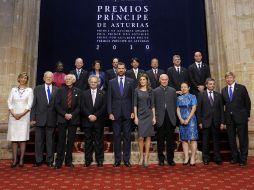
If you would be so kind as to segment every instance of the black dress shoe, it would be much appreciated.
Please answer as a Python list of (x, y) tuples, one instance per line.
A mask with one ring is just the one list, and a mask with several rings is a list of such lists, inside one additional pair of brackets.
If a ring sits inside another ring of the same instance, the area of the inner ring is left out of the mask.
[(122, 162), (115, 162), (113, 165), (113, 167), (120, 167), (121, 163)]
[(159, 161), (159, 166), (164, 166), (164, 164), (165, 166), (164, 161)]
[(97, 167), (103, 167), (103, 162), (98, 162), (97, 165)]
[(171, 166), (175, 166), (177, 164), (173, 161), (171, 161), (167, 163)]
[(214, 162), (218, 165), (222, 165), (222, 161), (216, 161)]
[(190, 164), (190, 159), (189, 157), (188, 161), (183, 163), (183, 165), (187, 165)]
[(205, 160), (207, 161), (203, 161), (204, 166), (205, 165), (209, 165), (209, 161)]
[(127, 167), (131, 167), (131, 166), (130, 162), (124, 162), (124, 165)]
[(235, 160), (231, 160), (230, 163), (231, 164), (235, 164), (239, 163), (239, 162)]
[(42, 166), (42, 162), (35, 162), (33, 165), (33, 167), (38, 167)]
[(91, 164), (91, 162), (85, 162), (84, 167), (89, 167)]
[(53, 167), (53, 163), (47, 163), (48, 168), (49, 167)]
[(63, 166), (62, 165), (56, 164), (54, 167), (54, 169), (59, 169)]
[(243, 167), (247, 165), (247, 162), (240, 162), (239, 165), (241, 167)]
[(66, 163), (65, 166), (67, 167), (74, 168), (74, 165), (71, 163)]

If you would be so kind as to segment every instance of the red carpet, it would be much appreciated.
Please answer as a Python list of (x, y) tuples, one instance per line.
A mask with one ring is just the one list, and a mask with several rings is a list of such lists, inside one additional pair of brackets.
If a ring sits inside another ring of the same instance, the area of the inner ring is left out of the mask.
[(63, 167), (61, 170), (50, 169), (45, 165), (39, 168), (33, 168), (31, 164), (27, 164), (24, 168), (10, 168), (10, 161), (0, 161), (0, 189), (3, 190), (23, 189), (25, 190), (34, 189), (38, 190), (43, 189), (51, 190), (62, 189), (70, 190), (81, 189), (95, 189), (99, 190), (106, 189), (114, 190), (121, 189), (130, 190), (134, 189), (143, 190), (150, 189), (163, 190), (167, 189), (182, 190), (197, 190), (201, 189), (214, 190), (223, 190), (228, 189), (233, 190), (238, 189), (245, 190), (247, 189), (254, 190), (254, 160), (253, 158), (249, 160), (247, 167), (241, 168), (237, 165), (232, 165), (224, 162), (222, 166), (218, 166), (213, 163), (207, 166), (199, 164), (195, 167), (185, 166), (178, 164), (174, 167), (164, 166), (163, 168), (156, 165), (150, 165), (148, 169), (146, 169), (136, 165), (131, 168), (122, 167), (120, 168), (113, 168), (112, 165), (106, 165), (102, 168), (98, 168), (94, 166), (87, 168), (81, 166), (77, 166), (72, 169)]

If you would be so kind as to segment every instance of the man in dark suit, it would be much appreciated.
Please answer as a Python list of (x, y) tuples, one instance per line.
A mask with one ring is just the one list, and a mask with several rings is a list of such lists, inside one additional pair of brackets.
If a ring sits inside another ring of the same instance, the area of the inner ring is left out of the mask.
[(199, 127), (202, 129), (203, 136), (202, 141), (202, 153), (203, 161), (204, 165), (208, 165), (210, 160), (209, 155), (209, 137), (211, 133), (213, 138), (214, 156), (214, 160), (216, 164), (221, 165), (222, 163), (218, 138), (220, 129), (223, 129), (224, 125), (224, 109), (223, 102), (221, 94), (215, 91), (214, 92), (215, 86), (215, 80), (211, 78), (207, 78), (206, 81), (206, 88), (208, 89), (203, 92), (199, 93), (198, 100), (197, 114)]
[[(57, 113), (58, 133), (57, 153), (57, 157), (55, 163), (55, 169), (60, 169), (65, 158), (65, 166), (70, 167), (75, 167), (72, 163), (72, 155), (73, 147), (75, 139), (77, 126), (80, 124), (80, 103), (81, 99), (82, 91), (77, 88), (73, 86), (76, 79), (74, 74), (69, 74), (65, 76), (66, 87), (59, 88), (56, 97), (56, 103), (55, 105)], [(66, 132), (68, 131), (67, 142), (66, 146)], [(65, 145), (66, 147), (66, 156), (65, 153)]]
[(112, 61), (112, 69), (110, 69), (105, 72), (106, 74), (106, 81), (105, 85), (107, 89), (109, 81), (110, 80), (114, 78), (117, 77), (117, 65), (119, 61), (119, 58), (113, 58)]
[(181, 87), (181, 83), (184, 82), (189, 82), (188, 70), (186, 68), (182, 67), (181, 66), (181, 57), (178, 55), (174, 55), (173, 58), (173, 62), (174, 66), (168, 68), (167, 73), (167, 74), (169, 78), (169, 86), (175, 89), (177, 94), (178, 95), (182, 95)]
[(139, 77), (140, 74), (145, 73), (145, 71), (141, 69), (139, 69), (140, 64), (140, 60), (139, 59), (135, 57), (136, 58), (132, 58), (131, 61), (132, 69), (131, 69), (126, 72), (126, 76), (133, 79), (134, 81), (134, 87), (136, 88), (138, 83)]
[[(239, 163), (240, 166), (244, 166), (247, 164), (248, 150), (248, 123), (250, 115), (251, 105), (251, 101), (247, 91), (246, 87), (242, 85), (235, 82), (235, 75), (231, 72), (227, 72), (225, 76), (227, 86), (222, 89), (222, 93), (223, 99), (225, 106), (225, 119), (227, 130), (232, 156), (231, 164)], [(237, 133), (239, 139), (240, 153), (238, 150), (236, 142), (236, 133)]]
[(199, 92), (203, 92), (205, 89), (205, 84), (206, 78), (207, 78), (211, 77), (210, 70), (208, 65), (202, 62), (202, 56), (201, 52), (198, 51), (194, 53), (194, 55), (195, 63), (189, 66), (188, 70), (189, 72), (189, 78), (191, 86), (191, 90), (193, 94), (197, 96)]
[[(103, 139), (104, 129), (105, 118), (106, 106), (106, 95), (104, 91), (97, 89), (100, 82), (100, 78), (96, 76), (91, 75), (88, 80), (89, 86), (90, 84), (90, 89), (86, 90), (83, 94), (81, 104), (82, 120), (82, 124), (84, 128), (85, 138), (85, 165), (86, 167), (90, 166), (93, 160), (92, 155), (95, 149), (95, 157), (98, 167), (102, 167), (104, 158), (104, 143)], [(94, 140), (94, 145), (92, 144)]]
[(126, 69), (124, 63), (119, 62), (117, 66), (117, 70), (118, 76), (115, 78), (109, 81), (108, 93), (107, 98), (107, 104), (109, 119), (112, 120), (113, 134), (114, 152), (115, 160), (114, 167), (119, 167), (121, 164), (122, 155), (121, 152), (121, 129), (123, 132), (123, 159), (125, 167), (131, 167), (130, 161), (131, 147), (131, 129), (132, 123), (131, 121), (134, 117), (133, 108), (134, 84), (134, 80), (125, 76)]
[(165, 157), (163, 153), (165, 140), (166, 138), (166, 145), (167, 161), (170, 166), (175, 166), (174, 157), (174, 152), (175, 144), (174, 135), (176, 123), (176, 102), (177, 98), (175, 89), (172, 89), (174, 88), (168, 86), (168, 82), (169, 80), (167, 75), (166, 74), (162, 74), (161, 76), (160, 74), (160, 83), (161, 85), (155, 89), (154, 90), (154, 95), (155, 113), (156, 117), (157, 137), (157, 144), (159, 163), (160, 166), (164, 166), (164, 163)]
[(88, 88), (88, 72), (83, 69), (84, 63), (82, 58), (77, 58), (75, 61), (75, 65), (76, 69), (71, 71), (70, 70), (70, 74), (74, 74), (76, 78), (76, 81), (74, 85), (75, 87), (79, 88), (79, 89), (84, 91), (85, 90)]
[(159, 62), (157, 58), (153, 58), (151, 61), (151, 69), (147, 71), (146, 72), (149, 78), (151, 85), (152, 88), (154, 89), (160, 85), (159, 80), (160, 75), (166, 73), (163, 70), (158, 68), (159, 64)]
[(55, 99), (57, 91), (57, 87), (52, 85), (53, 79), (53, 73), (49, 71), (44, 73), (43, 81), (44, 79), (45, 84), (35, 87), (34, 92), (34, 98), (30, 116), (32, 124), (35, 124), (35, 162), (34, 167), (38, 167), (42, 165), (43, 161), (44, 144), (44, 140), (46, 137), (46, 148), (47, 152), (46, 161), (48, 167), (52, 167), (54, 159), (54, 148), (53, 150), (54, 142), (54, 132), (56, 125), (56, 117), (57, 117), (55, 108), (54, 104), (56, 99)]

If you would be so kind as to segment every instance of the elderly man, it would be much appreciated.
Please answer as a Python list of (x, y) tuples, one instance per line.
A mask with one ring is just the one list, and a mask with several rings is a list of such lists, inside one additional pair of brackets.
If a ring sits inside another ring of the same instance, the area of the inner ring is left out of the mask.
[[(65, 75), (65, 82), (66, 86), (59, 89), (56, 98), (56, 103), (55, 105), (57, 113), (58, 133), (57, 155), (55, 167), (57, 169), (61, 168), (65, 157), (65, 166), (70, 167), (74, 167), (72, 163), (72, 154), (75, 138), (77, 126), (80, 124), (80, 111), (81, 91), (77, 88), (73, 86), (76, 80), (75, 75), (71, 74)], [(68, 131), (66, 151), (66, 155), (65, 156), (66, 135), (66, 131)]]
[(174, 138), (174, 134), (176, 123), (176, 98), (177, 98), (175, 89), (171, 87), (167, 86), (169, 81), (167, 74), (163, 74), (161, 75), (160, 76), (160, 86), (155, 89), (154, 90), (154, 99), (155, 109), (157, 133), (157, 141), (159, 164), (160, 166), (164, 166), (165, 155), (163, 154), (165, 141), (166, 139), (166, 145), (167, 161), (170, 166), (175, 166), (174, 157), (174, 149), (175, 143)]
[(89, 86), (90, 84), (90, 89), (86, 90), (83, 94), (81, 106), (82, 118), (82, 124), (84, 128), (85, 136), (85, 166), (87, 167), (91, 165), (92, 161), (92, 155), (94, 149), (95, 151), (95, 157), (98, 167), (102, 167), (104, 158), (104, 148), (103, 139), (106, 108), (106, 95), (104, 91), (97, 89), (100, 82), (100, 78), (94, 75), (91, 75), (88, 80)]
[(70, 75), (71, 74), (75, 75), (76, 79), (76, 81), (74, 85), (76, 87), (80, 89), (81, 90), (86, 90), (88, 87), (88, 72), (83, 69), (84, 63), (82, 58), (76, 58), (75, 62), (75, 66), (76, 68), (74, 70), (70, 71)]
[(52, 85), (53, 79), (53, 73), (49, 71), (44, 73), (43, 81), (44, 79), (45, 84), (35, 87), (34, 91), (34, 95), (33, 104), (30, 116), (32, 123), (36, 125), (35, 130), (35, 162), (34, 167), (38, 167), (42, 165), (43, 161), (44, 140), (46, 136), (46, 147), (47, 153), (46, 160), (48, 167), (53, 167), (54, 155), (53, 149), (54, 141), (54, 131), (56, 124), (56, 112), (54, 104), (55, 104), (55, 100), (57, 89), (58, 88)]

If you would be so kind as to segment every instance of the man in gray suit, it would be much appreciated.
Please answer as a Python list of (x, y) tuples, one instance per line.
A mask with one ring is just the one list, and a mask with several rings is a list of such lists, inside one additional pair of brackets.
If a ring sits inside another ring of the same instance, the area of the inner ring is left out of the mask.
[(54, 131), (56, 124), (56, 111), (54, 106), (55, 102), (55, 98), (57, 87), (52, 85), (53, 79), (53, 73), (49, 71), (44, 73), (43, 81), (44, 79), (45, 84), (35, 87), (34, 92), (34, 97), (33, 104), (31, 112), (31, 123), (35, 125), (35, 162), (34, 167), (38, 167), (42, 165), (43, 161), (44, 140), (46, 135), (46, 145), (47, 153), (46, 160), (48, 167), (53, 167), (54, 156), (53, 147)]
[(176, 99), (177, 101), (176, 90), (173, 88), (168, 86), (169, 79), (167, 75), (166, 74), (162, 74), (159, 79), (160, 83), (160, 86), (154, 89), (154, 99), (155, 109), (157, 133), (157, 144), (159, 163), (160, 166), (164, 166), (164, 163), (165, 157), (163, 153), (164, 149), (164, 142), (166, 138), (166, 145), (167, 161), (170, 166), (175, 166), (174, 157), (174, 149), (175, 145), (174, 134), (176, 123)]

